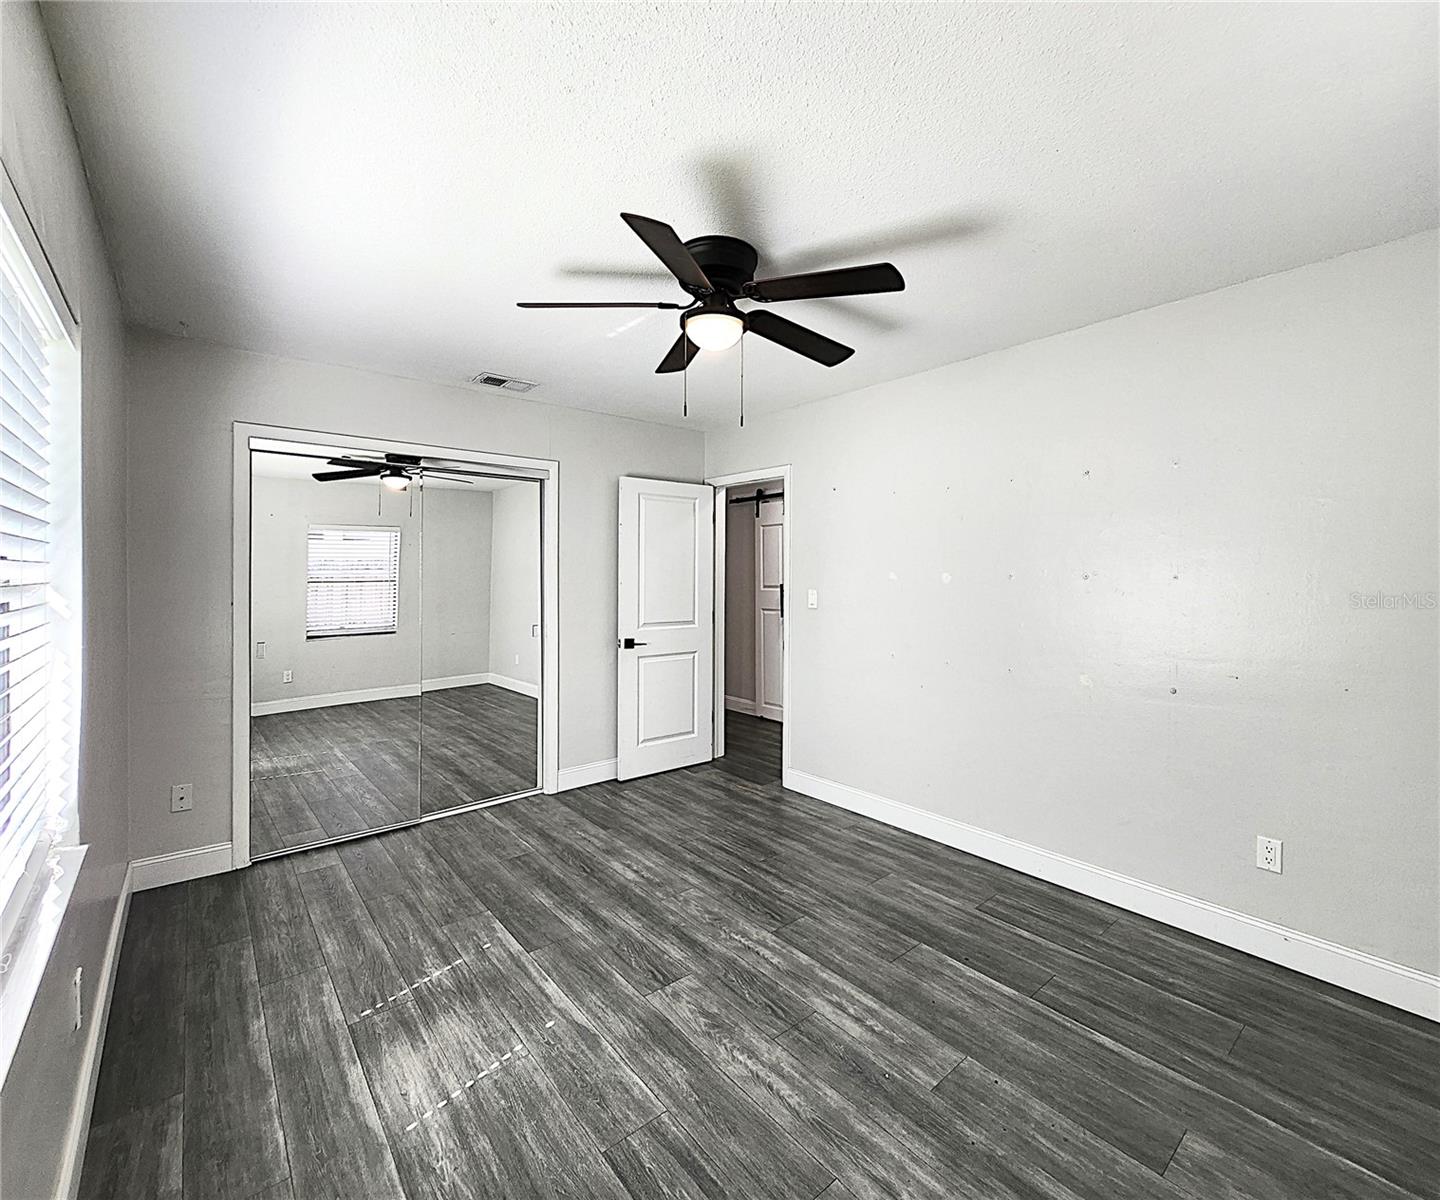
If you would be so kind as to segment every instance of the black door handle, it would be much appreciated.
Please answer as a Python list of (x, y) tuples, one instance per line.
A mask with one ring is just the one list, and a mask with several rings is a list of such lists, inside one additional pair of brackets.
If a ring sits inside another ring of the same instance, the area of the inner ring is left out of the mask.
[(633, 637), (625, 637), (620, 642), (621, 649), (633, 649), (640, 646), (645, 646), (649, 643), (636, 641)]

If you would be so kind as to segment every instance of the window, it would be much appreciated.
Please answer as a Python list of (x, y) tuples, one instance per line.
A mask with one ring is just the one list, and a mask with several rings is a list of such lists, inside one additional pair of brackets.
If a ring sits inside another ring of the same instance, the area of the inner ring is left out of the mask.
[(307, 639), (341, 636), (396, 633), (398, 625), (399, 554), (400, 530), (393, 527), (313, 526), (308, 530), (306, 630)]
[(0, 501), (0, 1080), (6, 1073), (85, 852), (75, 844), (79, 716), (80, 606), (79, 371), (78, 330), (7, 175), (0, 172)]

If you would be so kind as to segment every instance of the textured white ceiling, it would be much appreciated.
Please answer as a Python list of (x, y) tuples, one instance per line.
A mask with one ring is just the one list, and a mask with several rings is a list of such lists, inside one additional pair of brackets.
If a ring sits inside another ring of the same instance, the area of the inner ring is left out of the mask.
[[(747, 337), (745, 395), (749, 412), (786, 407), (1412, 233), (1437, 224), (1436, 13), (1435, 5), (514, 4), (433, 5), (47, 4), (46, 16), (131, 320), (236, 346), (458, 382), (484, 368), (540, 381), (534, 400), (679, 422), (681, 377), (652, 374), (677, 331), (674, 312), (520, 312), (517, 299), (684, 299), (617, 215), (627, 209), (670, 221), (682, 235), (739, 234), (760, 248), (763, 274), (891, 258), (910, 282), (903, 294), (777, 306), (777, 310), (858, 348), (852, 360), (831, 370)], [(703, 355), (689, 374), (692, 420), (715, 426), (734, 420), (738, 354)]]

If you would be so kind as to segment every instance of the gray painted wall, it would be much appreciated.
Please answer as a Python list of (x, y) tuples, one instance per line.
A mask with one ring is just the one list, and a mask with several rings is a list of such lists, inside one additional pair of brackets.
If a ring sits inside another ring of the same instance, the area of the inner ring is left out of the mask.
[[(491, 588), (514, 589), (523, 587), (523, 581), (510, 579), (504, 572), (498, 578), (493, 569), (494, 491), (427, 487), (423, 493), (422, 568), (422, 676), (427, 681), (490, 671)], [(538, 525), (535, 531), (538, 557)], [(536, 485), (517, 485), (534, 489)]]
[[(725, 693), (727, 697), (752, 701), (756, 698), (755, 683), (756, 652), (755, 643), (755, 511), (753, 506), (727, 504), (725, 598)], [(753, 493), (754, 487), (747, 484), (744, 489)]]
[[(791, 606), (792, 701), (786, 724), (796, 768), (1433, 973), (1440, 967), (1440, 806), (1437, 801), (1437, 611), (1357, 609), (1351, 595), (1440, 590), (1437, 566), (1437, 236), (1432, 232), (792, 410), (708, 439), (707, 475), (791, 463), (792, 594), (818, 589), (819, 609)], [(1254, 868), (1256, 834), (1285, 840), (1283, 876)]]
[[(261, 476), (252, 480), (252, 702), (259, 703), (384, 687), (419, 686), (421, 681), (488, 672), (490, 647), (492, 492), (429, 488), (413, 506), (409, 495), (363, 485)], [(305, 639), (307, 529), (313, 524), (397, 526), (401, 532), (398, 628), (394, 635)], [(522, 581), (507, 582), (503, 574), (496, 584), (502, 590), (523, 587)], [(253, 642), (267, 643), (266, 659), (256, 660)], [(293, 671), (292, 684), (282, 682), (286, 669)]]
[(540, 640), (531, 633), (541, 618), (539, 485), (518, 483), (494, 493), (493, 530), (493, 560), (489, 656), (491, 672), (538, 687), (540, 680)]
[[(696, 480), (703, 476), (703, 439), (699, 433), (479, 393), (471, 389), (229, 349), (131, 329), (127, 334), (126, 387), (129, 411), (131, 854), (142, 857), (227, 841), (230, 837), (231, 597), (232, 423), (250, 421), (350, 435), (557, 459), (561, 463), (559, 512), (561, 657), (560, 758), (562, 769), (615, 757), (617, 478), (624, 474)], [(196, 787), (194, 812), (169, 813), (169, 786), (191, 781)]]
[[(83, 562), (84, 611), (79, 788), (80, 839), (90, 847), (0, 1100), (0, 1196), (22, 1198), (53, 1195), (64, 1142), (79, 1084), (83, 1049), (97, 1016), (96, 998), (108, 936), (127, 863), (126, 544), (125, 420), (122, 381), (122, 336), (118, 302), (48, 43), (34, 4), (3, 4), (0, 17), (0, 152), (82, 328)], [(71, 1030), (70, 980), (77, 965), (83, 969), (86, 1028)]]

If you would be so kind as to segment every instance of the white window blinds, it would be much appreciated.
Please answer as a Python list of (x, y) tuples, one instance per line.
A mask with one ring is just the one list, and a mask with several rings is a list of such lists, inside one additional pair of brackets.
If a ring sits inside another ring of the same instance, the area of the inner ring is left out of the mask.
[(61, 819), (62, 782), (56, 777), (50, 694), (52, 655), (49, 585), (51, 504), (50, 387), (47, 338), (8, 270), (0, 270), (0, 419), (0, 625), (0, 908), (10, 908), (42, 845), (48, 826)]
[(312, 638), (396, 632), (398, 623), (399, 557), (400, 530), (392, 527), (313, 526), (308, 530), (306, 636)]

